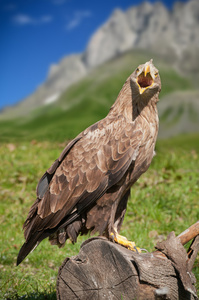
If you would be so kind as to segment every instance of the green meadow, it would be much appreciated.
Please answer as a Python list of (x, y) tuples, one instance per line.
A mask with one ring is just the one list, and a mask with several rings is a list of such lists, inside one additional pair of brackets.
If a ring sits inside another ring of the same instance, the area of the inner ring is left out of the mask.
[[(58, 270), (64, 259), (77, 254), (81, 244), (88, 236), (79, 237), (77, 242), (74, 246), (69, 242), (61, 249), (50, 245), (46, 238), (25, 260), (22, 264), (16, 267), (16, 259), (19, 250), (24, 241), (22, 227), (29, 209), (35, 198), (35, 191), (38, 180), (63, 149), (64, 144), (33, 140), (29, 142), (1, 143), (0, 150), (1, 163), (0, 168), (1, 177), (0, 203), (0, 222), (1, 226), (0, 245), (0, 273), (1, 281), (0, 286), (2, 298), (7, 299), (56, 299), (56, 281)], [(138, 181), (132, 189), (121, 233), (130, 239), (136, 241), (137, 245), (152, 251), (157, 241), (166, 238), (169, 232), (174, 231), (179, 234), (199, 219), (198, 199), (199, 191), (199, 135), (193, 135), (181, 136), (167, 140), (161, 140), (157, 142), (156, 153), (150, 168)], [(193, 271), (197, 279), (197, 287), (199, 290), (199, 260), (197, 258)]]

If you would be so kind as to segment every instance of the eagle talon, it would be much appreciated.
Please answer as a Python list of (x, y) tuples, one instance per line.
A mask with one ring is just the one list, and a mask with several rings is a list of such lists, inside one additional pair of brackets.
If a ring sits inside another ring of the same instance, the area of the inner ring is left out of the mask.
[(136, 247), (134, 242), (128, 241), (126, 237), (122, 236), (117, 233), (117, 230), (114, 231), (116, 232), (115, 235), (112, 231), (110, 234), (110, 238), (117, 243), (127, 248), (128, 249), (137, 253), (141, 253), (141, 249), (137, 247)]
[(128, 240), (129, 245), (130, 244), (127, 248), (132, 251), (137, 252), (135, 253), (140, 254), (141, 252), (141, 248), (137, 247), (136, 247), (134, 242), (129, 242)]
[(141, 252), (143, 251), (147, 253), (148, 253), (148, 250), (144, 248), (140, 248)]
[(111, 241), (112, 240), (114, 243), (115, 239), (115, 235), (112, 231), (110, 234)]

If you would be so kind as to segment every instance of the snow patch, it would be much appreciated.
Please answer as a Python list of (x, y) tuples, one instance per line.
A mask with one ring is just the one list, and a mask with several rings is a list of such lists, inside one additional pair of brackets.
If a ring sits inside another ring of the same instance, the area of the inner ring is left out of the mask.
[(50, 96), (44, 100), (44, 104), (48, 104), (47, 105), (52, 103), (56, 101), (60, 95), (60, 93), (56, 93), (56, 94)]

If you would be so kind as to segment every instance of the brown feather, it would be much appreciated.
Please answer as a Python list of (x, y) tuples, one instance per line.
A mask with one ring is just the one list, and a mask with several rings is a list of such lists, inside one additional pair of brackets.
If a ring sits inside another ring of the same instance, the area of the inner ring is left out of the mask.
[[(142, 71), (148, 63), (153, 77), (153, 84), (141, 92), (137, 79), (140, 73), (134, 71), (125, 83), (107, 117), (86, 129), (67, 145), (59, 157), (46, 172), (39, 181), (37, 188), (37, 199), (31, 208), (24, 226), (26, 243), (21, 248), (18, 258), (19, 264), (35, 245), (48, 236), (52, 244), (63, 246), (68, 237), (75, 243), (77, 236), (90, 230), (109, 236), (110, 231), (114, 232), (114, 228), (120, 229), (126, 209), (126, 205), (129, 194), (130, 188), (143, 172), (147, 170), (152, 160), (158, 129), (158, 117), (156, 105), (161, 87), (160, 76), (154, 77), (157, 70), (150, 61), (139, 67)], [(143, 78), (139, 77), (139, 84)]]

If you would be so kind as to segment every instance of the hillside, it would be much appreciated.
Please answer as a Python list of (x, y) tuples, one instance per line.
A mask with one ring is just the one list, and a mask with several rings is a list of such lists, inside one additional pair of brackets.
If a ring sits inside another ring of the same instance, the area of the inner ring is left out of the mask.
[[(173, 103), (176, 98), (174, 92), (181, 91), (186, 91), (186, 95), (189, 95), (189, 91), (192, 87), (192, 83), (187, 79), (179, 75), (172, 67), (172, 65), (167, 64), (158, 56), (139, 51), (131, 51), (100, 66), (91, 72), (83, 79), (66, 90), (56, 102), (42, 106), (33, 111), (22, 118), (7, 120), (0, 119), (1, 141), (32, 140), (34, 139), (41, 140), (64, 141), (72, 138), (88, 126), (93, 123), (106, 116), (111, 106), (114, 102), (122, 86), (126, 79), (139, 64), (148, 60), (153, 56), (154, 62), (160, 72), (162, 83), (162, 90), (160, 96), (161, 100), (159, 106), (160, 115), (164, 122), (165, 127), (170, 120), (165, 116), (172, 107)], [(188, 97), (191, 102), (191, 109), (195, 114), (199, 113), (197, 103), (197, 99)], [(181, 127), (174, 133), (177, 134), (181, 133)], [(191, 114), (185, 122), (190, 122)], [(170, 101), (164, 100), (164, 97), (169, 97)], [(194, 123), (199, 124), (197, 117)], [(176, 122), (181, 119), (179, 117)], [(185, 128), (187, 123), (184, 123)]]
[(170, 12), (161, 2), (152, 3), (145, 1), (136, 6), (129, 7), (125, 12), (120, 9), (114, 10), (108, 19), (92, 35), (84, 52), (63, 57), (60, 61), (52, 64), (49, 68), (48, 75), (45, 81), (30, 95), (15, 106), (5, 108), (0, 113), (0, 119), (11, 119), (17, 116), (22, 118), (39, 107), (48, 104), (56, 102), (66, 89), (89, 74), (98, 66), (118, 57), (133, 49), (141, 49), (150, 53), (155, 53), (163, 58), (166, 63), (171, 64), (181, 74), (190, 77), (197, 87), (198, 86), (199, 72), (199, 17), (199, 0), (190, 0), (185, 3), (177, 1)]

